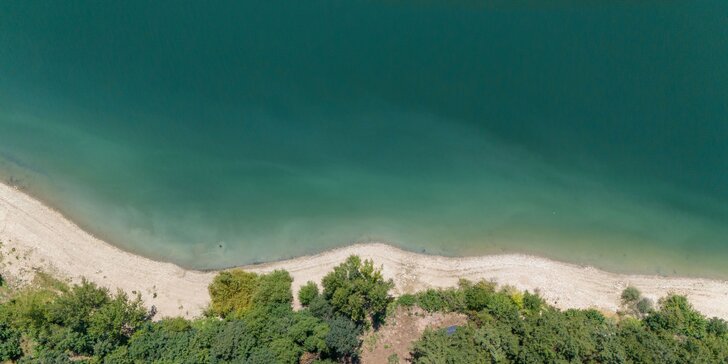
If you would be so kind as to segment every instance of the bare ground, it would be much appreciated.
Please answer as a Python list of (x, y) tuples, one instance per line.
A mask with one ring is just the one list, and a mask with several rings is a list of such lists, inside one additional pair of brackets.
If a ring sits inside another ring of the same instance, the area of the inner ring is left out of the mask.
[(400, 363), (409, 362), (411, 348), (413, 343), (418, 340), (426, 328), (442, 328), (453, 326), (465, 325), (467, 321), (465, 315), (456, 313), (429, 313), (417, 307), (408, 308), (399, 306), (392, 317), (388, 318), (386, 324), (382, 326), (376, 331), (367, 333), (363, 339), (362, 356), (362, 364), (374, 364), (387, 363), (391, 355), (396, 354)]

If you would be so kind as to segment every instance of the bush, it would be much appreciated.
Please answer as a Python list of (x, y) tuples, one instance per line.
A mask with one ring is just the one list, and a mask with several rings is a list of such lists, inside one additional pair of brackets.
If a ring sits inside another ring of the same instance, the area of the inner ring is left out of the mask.
[(465, 307), (470, 310), (477, 311), (483, 309), (488, 303), (495, 292), (495, 283), (483, 281), (478, 282), (474, 285), (467, 281), (461, 281), (460, 284), (461, 290), (464, 291), (464, 295)]
[(718, 337), (725, 337), (728, 333), (728, 323), (724, 320), (716, 317), (712, 317), (714, 318), (709, 319), (706, 329), (707, 332)]
[(640, 314), (645, 315), (652, 311), (653, 309), (653, 301), (648, 298), (642, 298), (635, 304), (635, 308)]
[(429, 312), (436, 312), (440, 311), (445, 312), (457, 312), (462, 311), (466, 308), (465, 295), (462, 289), (429, 289), (416, 295), (418, 306)]
[(628, 286), (628, 287), (624, 289), (621, 295), (622, 303), (626, 305), (635, 303), (639, 300), (641, 296), (641, 292), (635, 287), (631, 286)]
[(21, 332), (12, 326), (7, 320), (2, 312), (0, 312), (0, 362), (15, 360), (22, 356), (22, 351), (20, 343), (21, 341)]
[(414, 306), (417, 302), (417, 298), (414, 295), (410, 294), (403, 294), (397, 298), (397, 304), (398, 304), (405, 307), (410, 307)]
[(298, 295), (299, 301), (303, 306), (307, 306), (319, 295), (319, 291), (318, 287), (315, 282), (309, 281), (299, 289)]
[(523, 306), (524, 310), (528, 313), (535, 314), (540, 313), (542, 309), (546, 304), (542, 298), (540, 297), (538, 293), (531, 294), (529, 291), (525, 291), (523, 297)]

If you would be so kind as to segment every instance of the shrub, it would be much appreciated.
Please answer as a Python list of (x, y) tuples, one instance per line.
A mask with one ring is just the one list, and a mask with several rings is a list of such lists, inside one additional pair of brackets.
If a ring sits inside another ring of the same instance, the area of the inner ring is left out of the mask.
[(709, 319), (706, 329), (708, 333), (712, 334), (718, 337), (722, 337), (728, 335), (728, 323), (724, 320), (716, 317), (712, 317), (714, 318)]
[(635, 287), (631, 286), (628, 286), (628, 287), (624, 289), (621, 295), (622, 303), (626, 305), (635, 303), (639, 300), (641, 296), (641, 292)]
[(425, 310), (429, 312), (435, 312), (439, 311), (446, 312), (458, 312), (464, 310), (466, 307), (466, 298), (463, 289), (451, 289), (429, 289), (416, 295), (418, 305)]
[(300, 302), (302, 306), (307, 306), (319, 295), (319, 291), (318, 287), (315, 282), (309, 281), (299, 289), (298, 296)]
[(531, 294), (529, 291), (525, 291), (523, 297), (523, 308), (529, 313), (539, 313), (545, 305), (545, 303), (538, 293)]
[(491, 282), (480, 281), (474, 284), (466, 281), (461, 281), (460, 284), (461, 290), (464, 291), (464, 297), (465, 307), (470, 310), (477, 311), (485, 307), (487, 303), (495, 292), (495, 284)]
[[(22, 350), (20, 345), (21, 339), (21, 332), (15, 328), (4, 318), (0, 317), (0, 362), (15, 360), (22, 356)], [(3, 316), (1, 312), (0, 316)]]
[(653, 309), (653, 303), (651, 299), (644, 297), (646, 298), (642, 298), (635, 304), (635, 308), (640, 314), (644, 315), (652, 311)]
[(403, 294), (397, 298), (397, 304), (398, 304), (405, 307), (410, 307), (414, 306), (417, 302), (417, 298), (414, 295), (410, 294)]

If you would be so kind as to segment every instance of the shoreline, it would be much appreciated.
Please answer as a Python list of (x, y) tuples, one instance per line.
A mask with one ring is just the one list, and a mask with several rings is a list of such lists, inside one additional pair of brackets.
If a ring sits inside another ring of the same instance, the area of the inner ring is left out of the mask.
[[(646, 297), (656, 300), (670, 292), (687, 295), (694, 307), (707, 315), (728, 319), (728, 280), (612, 273), (589, 266), (561, 262), (541, 257), (522, 254), (503, 254), (465, 257), (449, 257), (410, 252), (382, 243), (364, 243), (346, 246), (311, 255), (271, 262), (247, 265), (239, 267), (254, 272), (263, 273), (278, 269), (288, 270), (292, 276), (294, 296), (300, 286), (311, 280), (319, 282), (322, 277), (352, 253), (374, 261), (375, 265), (382, 267), (385, 278), (392, 278), (395, 283), (394, 294), (411, 293), (423, 289), (455, 286), (459, 278), (493, 280), (500, 285), (510, 285), (521, 290), (539, 291), (546, 301), (560, 308), (593, 308), (614, 313), (619, 307), (619, 294), (628, 285), (633, 285), (641, 290)], [(121, 289), (130, 294), (139, 293), (147, 306), (155, 305), (160, 317), (175, 316), (193, 317), (201, 314), (209, 301), (207, 287), (217, 270), (201, 271), (182, 268), (172, 263), (160, 262), (125, 251), (93, 236), (55, 210), (22, 191), (0, 182), (0, 248), (3, 258), (0, 262), (0, 272), (12, 282), (23, 284), (30, 281), (38, 269), (73, 282), (78, 282), (82, 277), (112, 290)]]

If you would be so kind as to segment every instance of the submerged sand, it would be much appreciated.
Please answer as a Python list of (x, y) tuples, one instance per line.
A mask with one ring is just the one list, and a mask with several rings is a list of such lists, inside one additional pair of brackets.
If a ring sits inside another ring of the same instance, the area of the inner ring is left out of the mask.
[[(670, 292), (686, 295), (697, 309), (708, 315), (728, 319), (728, 281), (706, 279), (617, 274), (590, 267), (559, 262), (539, 257), (517, 254), (511, 254), (456, 258), (426, 255), (409, 252), (381, 243), (353, 245), (316, 254), (283, 261), (241, 267), (254, 272), (266, 272), (283, 268), (292, 274), (294, 293), (303, 284), (310, 280), (318, 282), (330, 270), (352, 254), (371, 259), (383, 269), (383, 274), (396, 282), (395, 294), (410, 293), (430, 287), (447, 287), (456, 285), (459, 278), (492, 280), (502, 285), (511, 285), (522, 290), (538, 290), (547, 301), (560, 308), (594, 308), (606, 311), (616, 311), (619, 307), (619, 294), (628, 285), (635, 285), (648, 297), (656, 299)], [(28, 283), (39, 269), (76, 283), (83, 277), (113, 290), (121, 289), (131, 294), (140, 293), (146, 304), (155, 306), (160, 316), (198, 316), (209, 302), (207, 287), (216, 273), (188, 270), (170, 263), (159, 262), (123, 251), (87, 233), (61, 214), (21, 191), (0, 183), (0, 248), (3, 258), (0, 262), (0, 274), (17, 284)]]

